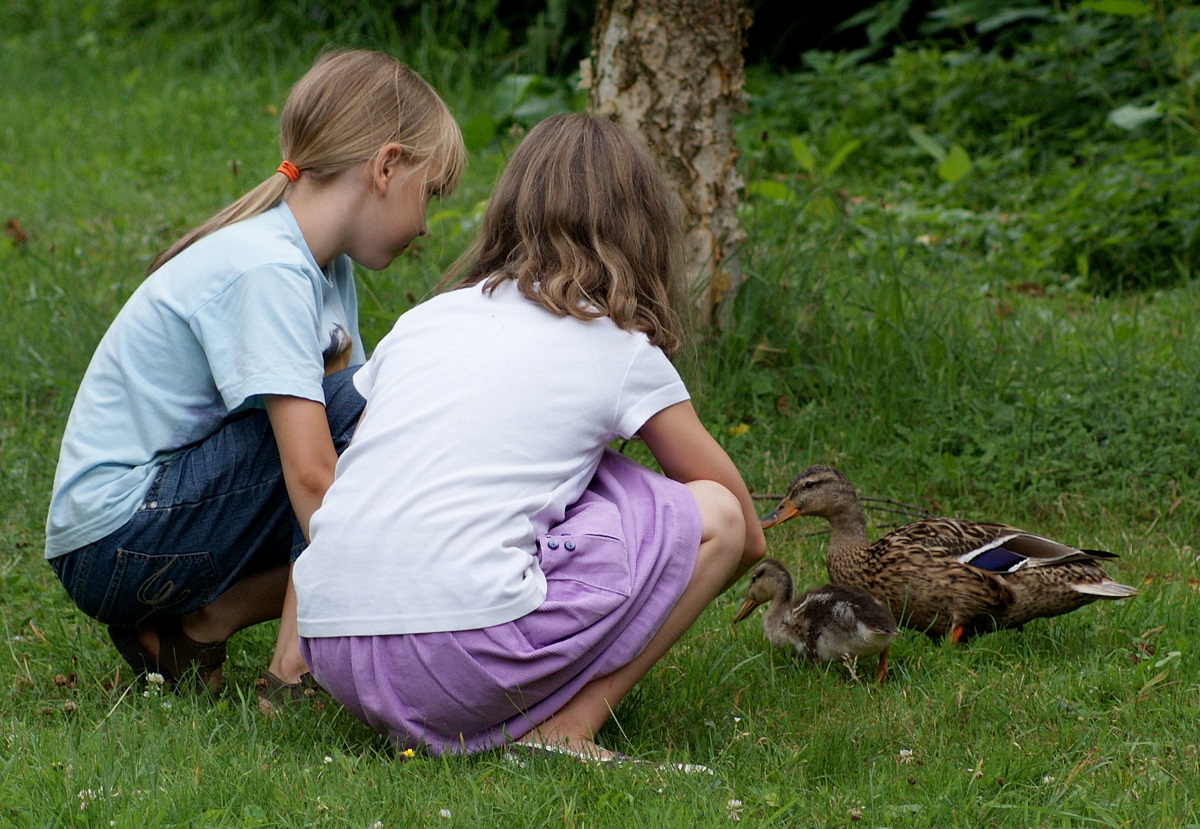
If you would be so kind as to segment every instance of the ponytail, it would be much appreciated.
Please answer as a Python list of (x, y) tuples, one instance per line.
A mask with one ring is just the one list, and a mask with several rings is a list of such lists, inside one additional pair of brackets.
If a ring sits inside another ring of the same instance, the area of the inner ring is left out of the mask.
[(411, 164), (418, 165), (436, 156), (441, 161), (441, 176), (434, 189), (447, 194), (454, 189), (465, 165), (465, 151), (459, 128), (441, 98), (415, 71), (390, 56), (380, 52), (357, 50), (333, 52), (321, 57), (290, 91), (281, 116), (279, 144), (282, 156), (289, 163), (233, 203), (188, 232), (154, 259), (147, 272), (152, 273), (197, 240), (230, 224), (258, 215), (280, 204), (295, 176), (306, 176), (318, 184), (371, 159), (386, 142), (399, 143)]

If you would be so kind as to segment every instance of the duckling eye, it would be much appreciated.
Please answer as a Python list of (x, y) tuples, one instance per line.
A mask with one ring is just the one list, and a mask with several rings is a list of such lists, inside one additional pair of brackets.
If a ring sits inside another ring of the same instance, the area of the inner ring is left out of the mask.
[(807, 480), (802, 483), (802, 488), (806, 489), (810, 489), (816, 486), (817, 482), (813, 480)]

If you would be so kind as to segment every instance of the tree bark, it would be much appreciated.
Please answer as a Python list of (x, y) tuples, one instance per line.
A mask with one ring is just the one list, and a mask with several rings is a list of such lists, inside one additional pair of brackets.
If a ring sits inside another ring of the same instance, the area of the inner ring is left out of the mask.
[(743, 110), (743, 51), (752, 14), (744, 0), (598, 0), (590, 63), (583, 72), (592, 112), (611, 117), (642, 135), (678, 187), (685, 214), (684, 273), (705, 321), (713, 321), (724, 297), (730, 296), (739, 279), (737, 249), (744, 236), (737, 219), (738, 193), (743, 184), (735, 164), (738, 155), (734, 141), (733, 117)]

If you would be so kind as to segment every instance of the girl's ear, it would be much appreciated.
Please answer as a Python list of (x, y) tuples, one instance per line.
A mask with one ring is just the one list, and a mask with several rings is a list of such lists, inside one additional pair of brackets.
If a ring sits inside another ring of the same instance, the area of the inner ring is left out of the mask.
[(370, 181), (373, 189), (381, 195), (386, 195), (388, 185), (401, 169), (408, 166), (404, 149), (398, 143), (390, 142), (381, 147), (369, 164)]

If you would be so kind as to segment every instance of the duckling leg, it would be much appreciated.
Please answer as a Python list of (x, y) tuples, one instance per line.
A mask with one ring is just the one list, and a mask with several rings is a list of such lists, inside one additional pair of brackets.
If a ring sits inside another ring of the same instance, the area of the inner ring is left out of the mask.
[(889, 646), (884, 648), (879, 654), (876, 673), (876, 680), (881, 684), (885, 682), (888, 671), (888, 656)]
[(958, 644), (963, 641), (965, 630), (963, 624), (956, 624), (950, 628), (948, 639), (951, 643)]

